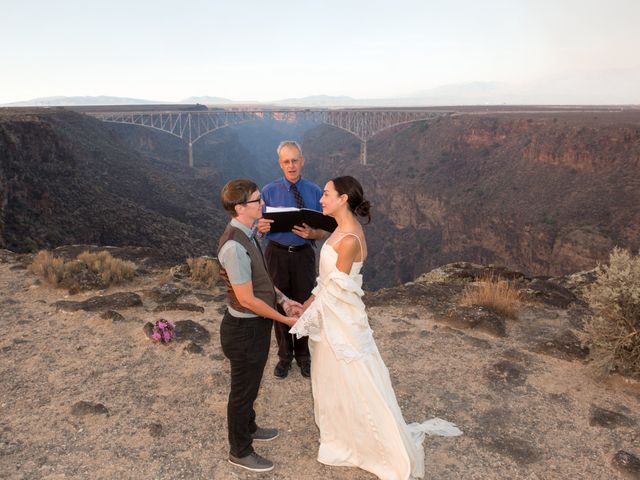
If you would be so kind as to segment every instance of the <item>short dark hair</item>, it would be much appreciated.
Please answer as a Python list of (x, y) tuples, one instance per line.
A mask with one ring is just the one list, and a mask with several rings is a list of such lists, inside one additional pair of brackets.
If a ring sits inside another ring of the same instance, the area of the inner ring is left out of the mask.
[(221, 201), (225, 210), (230, 213), (234, 217), (238, 216), (234, 206), (241, 204), (246, 203), (253, 192), (257, 191), (258, 187), (256, 183), (247, 179), (235, 179), (228, 182), (223, 188), (221, 192)]
[(355, 215), (365, 217), (367, 218), (367, 225), (371, 220), (370, 209), (371, 205), (369, 201), (365, 199), (362, 186), (353, 176), (341, 176), (331, 180), (333, 183), (335, 188), (339, 195), (347, 194), (348, 198), (348, 207)]

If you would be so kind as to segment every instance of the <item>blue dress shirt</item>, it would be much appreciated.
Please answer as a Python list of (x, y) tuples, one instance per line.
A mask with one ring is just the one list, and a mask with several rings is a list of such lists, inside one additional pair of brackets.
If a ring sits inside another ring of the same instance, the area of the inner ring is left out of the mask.
[[(261, 194), (265, 204), (264, 210), (267, 206), (274, 207), (297, 207), (296, 200), (294, 194), (291, 190), (292, 183), (283, 177), (266, 185), (262, 190)], [(321, 188), (314, 183), (301, 177), (295, 184), (303, 199), (304, 204), (304, 208), (315, 210), (322, 212), (322, 207), (319, 201), (323, 193)], [(271, 240), (286, 246), (294, 245), (298, 246), (306, 243), (313, 244), (313, 240), (306, 240), (299, 236), (291, 232), (281, 232), (275, 233), (269, 232), (266, 236), (267, 240)]]

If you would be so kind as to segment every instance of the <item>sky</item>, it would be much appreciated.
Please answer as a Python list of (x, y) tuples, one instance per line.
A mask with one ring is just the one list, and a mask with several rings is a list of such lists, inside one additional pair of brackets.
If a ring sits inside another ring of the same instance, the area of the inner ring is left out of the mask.
[(447, 85), (458, 93), (468, 84), (485, 81), (499, 98), (571, 98), (597, 102), (610, 98), (618, 103), (640, 103), (640, 0), (429, 0), (413, 1), (343, 0), (251, 1), (181, 0), (113, 0), (97, 2), (69, 0), (0, 0), (0, 104), (50, 96), (116, 96), (175, 102), (188, 97), (207, 95), (247, 101), (266, 101), (323, 94), (361, 98), (413, 97)]

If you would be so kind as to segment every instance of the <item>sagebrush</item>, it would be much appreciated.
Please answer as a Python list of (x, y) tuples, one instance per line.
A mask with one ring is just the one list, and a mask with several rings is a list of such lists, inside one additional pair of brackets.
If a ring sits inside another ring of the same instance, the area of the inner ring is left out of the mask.
[(28, 269), (53, 287), (67, 288), (73, 291), (87, 290), (97, 288), (103, 288), (129, 280), (135, 276), (136, 268), (135, 263), (112, 257), (110, 253), (103, 251), (94, 253), (84, 252), (78, 255), (76, 259), (68, 261), (54, 255), (48, 251), (40, 251), (35, 257)]
[(585, 322), (585, 328), (581, 336), (583, 341), (590, 349), (591, 355), (596, 365), (609, 371), (615, 371), (636, 377), (640, 376), (640, 254), (634, 255), (624, 249), (616, 248), (610, 253), (608, 265), (599, 265), (596, 269), (596, 280), (587, 291), (587, 299), (594, 315)]
[(519, 290), (509, 282), (499, 277), (484, 277), (465, 288), (461, 301), (462, 305), (474, 305), (484, 307), (508, 318), (516, 318), (521, 305), (521, 296)]
[(191, 277), (192, 281), (203, 285), (211, 289), (218, 281), (220, 276), (220, 267), (218, 261), (211, 257), (197, 257), (195, 258), (188, 258), (187, 263), (190, 269)]

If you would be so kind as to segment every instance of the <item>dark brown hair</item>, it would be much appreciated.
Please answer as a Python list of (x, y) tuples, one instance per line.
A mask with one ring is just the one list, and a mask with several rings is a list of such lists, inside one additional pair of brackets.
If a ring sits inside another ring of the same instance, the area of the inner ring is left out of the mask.
[(247, 179), (236, 179), (228, 182), (223, 188), (221, 192), (221, 201), (224, 209), (236, 218), (237, 214), (235, 208), (236, 205), (246, 203), (253, 192), (257, 191), (258, 187), (256, 183)]
[(341, 176), (331, 180), (333, 183), (335, 188), (339, 195), (346, 194), (348, 197), (348, 204), (349, 208), (355, 215), (368, 218), (366, 224), (370, 223), (371, 219), (370, 211), (371, 205), (369, 201), (365, 199), (362, 186), (353, 176)]

